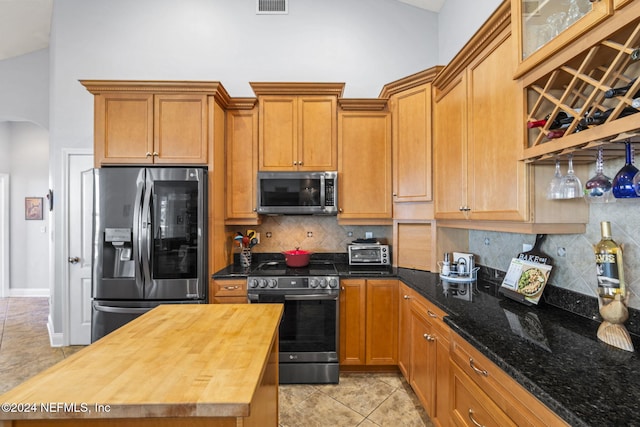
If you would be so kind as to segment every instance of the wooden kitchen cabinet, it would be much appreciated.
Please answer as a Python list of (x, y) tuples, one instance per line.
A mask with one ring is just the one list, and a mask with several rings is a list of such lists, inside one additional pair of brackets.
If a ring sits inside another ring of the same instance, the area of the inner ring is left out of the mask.
[(297, 170), (318, 171), (337, 171), (337, 99), (345, 84), (319, 83), (250, 83), (258, 98), (259, 108), (259, 171), (293, 171)]
[(431, 83), (442, 67), (437, 66), (385, 85), (380, 95), (383, 99), (388, 97), (393, 120), (392, 126), (393, 170), (393, 219), (433, 219), (432, 201), (433, 197), (432, 174), (432, 87)]
[(209, 299), (210, 303), (223, 304), (242, 304), (247, 303), (247, 279), (215, 279), (210, 281), (209, 288)]
[(341, 283), (340, 310), (340, 366), (351, 366), (378, 365), (393, 366), (397, 365), (398, 309), (398, 280), (392, 279), (343, 279)]
[(400, 282), (399, 291), (400, 320), (399, 329), (399, 348), (398, 363), (401, 370), (435, 425), (441, 427), (449, 425), (449, 339), (450, 329), (443, 321), (445, 313), (416, 292)]
[(435, 218), (440, 219), (463, 219), (521, 221), (526, 220), (526, 165), (519, 160), (522, 149), (521, 137), (523, 108), (522, 103), (522, 90), (520, 84), (511, 78), (513, 72), (511, 39), (507, 27), (493, 43), (477, 55), (473, 62), (445, 88), (441, 90), (436, 100), (435, 150), (436, 186)]
[(208, 161), (209, 131), (209, 119), (208, 96), (216, 94), (220, 87), (219, 82), (195, 82), (93, 81), (80, 81), (94, 96), (94, 161), (96, 166), (122, 164), (166, 164), (187, 165), (191, 164), (206, 165)]
[(569, 0), (564, 2), (548, 1), (513, 0), (511, 4), (511, 10), (513, 33), (517, 39), (517, 46), (514, 50), (517, 54), (518, 66), (514, 76), (519, 77), (536, 66), (542, 63), (555, 53), (572, 42), (584, 36), (586, 32), (606, 19), (612, 14), (614, 8), (622, 7), (628, 0), (602, 0), (587, 2), (575, 0)]
[(257, 184), (256, 179), (258, 167), (258, 109), (254, 107), (256, 100), (246, 99), (241, 110), (239, 102), (231, 105), (238, 105), (238, 109), (228, 109), (226, 117), (227, 124), (226, 145), (226, 210), (225, 225), (254, 225), (260, 223), (260, 217), (257, 213), (256, 207), (257, 199)]
[(472, 426), (476, 425), (471, 419), (482, 425), (491, 426), (525, 426), (534, 427), (569, 426), (565, 422), (497, 366), (457, 334), (452, 333), (450, 337), (451, 341), (450, 350), (450, 413), (452, 422), (458, 426)]
[[(357, 100), (353, 101), (340, 99), (341, 108), (338, 115), (339, 180), (338, 203), (339, 210), (338, 221), (343, 224), (390, 224), (392, 215), (391, 178), (391, 115), (386, 109), (386, 101), (377, 99), (371, 100)], [(378, 111), (362, 110), (366, 106)]]
[(546, 187), (553, 173), (521, 161), (524, 148), (524, 89), (521, 81), (512, 78), (516, 66), (513, 58), (514, 40), (510, 32), (510, 3), (505, 1), (465, 47), (436, 78), (433, 83), (436, 89), (434, 103), (434, 214), (439, 227), (474, 229), (523, 233), (583, 233), (588, 219), (588, 208), (582, 199), (565, 200), (561, 202), (547, 200), (545, 196)]

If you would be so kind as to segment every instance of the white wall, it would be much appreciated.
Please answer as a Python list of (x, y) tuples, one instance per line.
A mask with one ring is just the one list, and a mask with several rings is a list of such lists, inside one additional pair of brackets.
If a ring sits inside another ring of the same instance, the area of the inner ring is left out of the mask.
[(44, 49), (31, 53), (0, 61), (0, 121), (31, 121), (45, 128), (49, 127), (49, 49)]
[[(49, 282), (48, 273), (49, 246), (46, 201), (45, 196), (48, 190), (49, 163), (48, 132), (36, 124), (29, 122), (7, 122), (0, 126), (0, 157), (10, 161), (9, 167), (0, 169), (0, 171), (10, 174), (10, 284), (9, 295), (41, 295), (48, 294)], [(43, 197), (43, 220), (25, 220), (25, 197)]]
[(438, 23), (438, 58), (440, 64), (447, 64), (461, 49), (498, 7), (504, 0), (477, 0), (473, 1), (465, 0), (446, 0), (439, 14)]

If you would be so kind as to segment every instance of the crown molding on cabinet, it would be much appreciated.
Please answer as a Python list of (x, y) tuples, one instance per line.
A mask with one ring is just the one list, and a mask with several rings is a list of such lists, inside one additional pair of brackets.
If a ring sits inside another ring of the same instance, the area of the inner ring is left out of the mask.
[(343, 94), (345, 83), (327, 83), (305, 82), (249, 82), (250, 85), (257, 96), (268, 95), (333, 95), (339, 97)]
[(511, 21), (511, 4), (510, 0), (505, 0), (489, 18), (486, 22), (465, 45), (461, 50), (438, 75), (433, 81), (433, 85), (441, 89), (446, 87), (452, 83), (460, 74), (460, 73), (472, 63), (480, 52), (486, 48), (496, 39), (497, 35), (506, 29), (510, 29)]
[(380, 98), (388, 98), (393, 95), (424, 84), (432, 82), (444, 67), (442, 66), (435, 66), (389, 83), (384, 86), (379, 95)]
[(339, 98), (338, 103), (339, 107), (343, 110), (366, 111), (382, 111), (386, 110), (387, 106), (388, 99), (384, 98)]
[(254, 97), (248, 98), (230, 98), (226, 106), (226, 110), (250, 110), (254, 108), (257, 103), (257, 98)]

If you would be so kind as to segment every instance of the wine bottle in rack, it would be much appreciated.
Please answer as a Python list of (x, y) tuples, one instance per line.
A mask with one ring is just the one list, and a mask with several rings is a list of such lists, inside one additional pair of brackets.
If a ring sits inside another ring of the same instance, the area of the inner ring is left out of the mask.
[[(558, 129), (565, 128), (575, 119), (571, 116), (569, 116), (565, 111), (561, 111), (556, 115), (548, 129)], [(542, 127), (546, 125), (550, 118), (550, 115), (547, 115), (544, 119), (535, 121), (531, 121), (527, 122), (527, 128), (533, 128)]]
[(640, 108), (640, 97), (636, 98), (632, 101), (632, 107), (638, 109), (636, 108)]
[(632, 60), (635, 61), (640, 60), (640, 48), (637, 48), (633, 50), (630, 55)]
[[(616, 88), (608, 89), (610, 90), (605, 91), (604, 96), (606, 98), (612, 98), (618, 96), (624, 96), (635, 82), (638, 78), (633, 78), (627, 85)], [(640, 90), (635, 94), (634, 94), (633, 98), (636, 98), (640, 96)]]
[[(611, 108), (603, 112), (599, 111), (594, 113), (592, 116), (583, 118), (580, 122), (580, 125), (585, 126), (590, 126), (599, 125), (605, 122), (614, 110), (615, 109)], [(618, 118), (622, 118), (639, 112), (638, 110), (632, 107), (625, 107), (619, 114)]]

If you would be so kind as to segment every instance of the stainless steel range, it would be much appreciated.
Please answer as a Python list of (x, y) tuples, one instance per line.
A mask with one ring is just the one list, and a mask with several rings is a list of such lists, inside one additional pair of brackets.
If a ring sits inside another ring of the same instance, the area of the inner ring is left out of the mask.
[(279, 330), (279, 381), (283, 384), (308, 383), (339, 383), (338, 345), (339, 335), (339, 276), (333, 263), (313, 261), (305, 268), (289, 268), (282, 262), (266, 262), (259, 265), (248, 278), (248, 303), (284, 303), (284, 314)]

